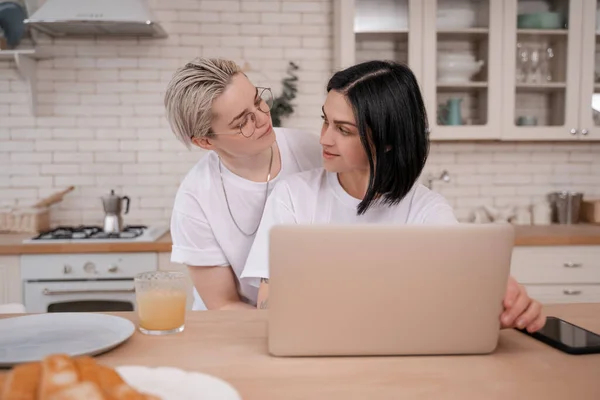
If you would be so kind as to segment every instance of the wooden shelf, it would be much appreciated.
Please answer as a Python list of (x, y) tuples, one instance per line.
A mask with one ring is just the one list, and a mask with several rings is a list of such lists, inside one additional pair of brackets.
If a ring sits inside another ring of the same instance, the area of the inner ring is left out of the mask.
[(517, 89), (523, 90), (543, 92), (546, 91), (553, 91), (566, 89), (566, 83), (562, 82), (552, 82), (550, 83), (518, 83), (516, 86)]
[(474, 28), (452, 29), (441, 29), (437, 30), (438, 35), (487, 35), (489, 32), (489, 28), (480, 28), (476, 27)]
[(18, 56), (27, 56), (35, 59), (44, 58), (41, 54), (34, 49), (22, 49), (18, 50), (0, 50), (0, 60), (14, 59)]
[(517, 35), (524, 35), (537, 36), (535, 35), (542, 36), (540, 35), (547, 36), (566, 36), (568, 33), (568, 29), (517, 29)]
[(355, 34), (357, 40), (369, 40), (373, 41), (384, 40), (392, 40), (403, 39), (408, 38), (408, 32), (407, 28), (402, 30), (398, 30), (380, 31), (356, 31)]
[(402, 28), (404, 29), (390, 30), (355, 30), (355, 34), (406, 34), (409, 32), (408, 28)]
[(472, 82), (454, 83), (438, 82), (437, 85), (438, 90), (450, 90), (454, 89), (459, 90), (482, 89), (487, 89), (489, 83), (485, 82)]

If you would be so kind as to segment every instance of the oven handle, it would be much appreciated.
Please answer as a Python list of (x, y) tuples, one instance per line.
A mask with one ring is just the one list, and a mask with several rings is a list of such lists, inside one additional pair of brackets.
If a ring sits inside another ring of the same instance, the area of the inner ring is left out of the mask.
[(135, 288), (127, 289), (117, 289), (95, 290), (51, 290), (47, 288), (42, 289), (42, 294), (50, 296), (52, 295), (75, 294), (99, 294), (122, 293), (135, 293)]

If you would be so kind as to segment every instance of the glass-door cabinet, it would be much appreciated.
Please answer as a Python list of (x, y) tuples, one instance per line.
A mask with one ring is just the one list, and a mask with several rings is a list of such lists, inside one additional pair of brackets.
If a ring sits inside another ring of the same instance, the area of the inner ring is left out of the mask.
[(581, 97), (579, 107), (580, 114), (579, 119), (578, 135), (580, 140), (600, 140), (600, 1), (594, 0), (585, 0), (583, 3), (582, 41), (581, 72)]
[(580, 131), (579, 116), (582, 31), (582, 11), (583, 3), (595, 3), (595, 0), (504, 0), (504, 23), (505, 27), (504, 44), (505, 63), (504, 76), (504, 121), (503, 138), (518, 140), (576, 140)]
[(334, 0), (334, 51), (335, 55), (334, 66), (336, 70), (348, 67), (354, 64), (371, 60), (391, 60), (407, 64), (421, 82), (422, 68), (422, 47), (420, 42), (422, 26), (422, 0)]
[(501, 80), (502, 46), (502, 2), (494, 0), (424, 0), (423, 61), (424, 79), (423, 83), (424, 95), (428, 112), (432, 140), (452, 140), (471, 139), (475, 140), (498, 139), (501, 135), (501, 100), (502, 84)]

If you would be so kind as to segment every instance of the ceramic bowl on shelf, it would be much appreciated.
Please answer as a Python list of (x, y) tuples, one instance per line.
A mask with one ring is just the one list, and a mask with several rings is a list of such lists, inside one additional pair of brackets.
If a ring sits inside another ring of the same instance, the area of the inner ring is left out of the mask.
[(440, 52), (437, 56), (438, 62), (450, 62), (454, 61), (463, 62), (472, 62), (476, 61), (475, 55), (470, 52)]
[(517, 18), (517, 27), (520, 29), (559, 29), (564, 28), (564, 15), (558, 12), (536, 12), (538, 13), (519, 14)]
[(471, 81), (472, 77), (480, 71), (484, 63), (484, 60), (470, 60), (466, 59), (460, 60), (461, 59), (451, 60), (442, 60), (438, 59), (437, 66), (437, 75), (439, 83), (463, 83)]
[(437, 14), (437, 19), (436, 21), (437, 29), (445, 30), (460, 29), (465, 29), (475, 26), (476, 14), (475, 9), (469, 8), (455, 8), (453, 9), (438, 9)]

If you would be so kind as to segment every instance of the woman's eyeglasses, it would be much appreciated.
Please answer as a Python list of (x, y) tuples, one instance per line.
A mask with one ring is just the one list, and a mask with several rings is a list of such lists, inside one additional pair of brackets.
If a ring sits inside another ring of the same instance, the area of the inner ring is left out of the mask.
[[(245, 114), (239, 126), (238, 132), (223, 133), (213, 134), (216, 135), (239, 134), (249, 139), (254, 133), (256, 129), (256, 113), (251, 111)], [(270, 88), (261, 87), (257, 87), (258, 95), (257, 102), (255, 105), (257, 110), (267, 114), (270, 112), (274, 100), (272, 92)]]

